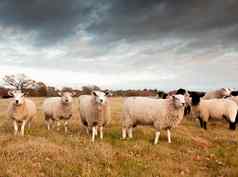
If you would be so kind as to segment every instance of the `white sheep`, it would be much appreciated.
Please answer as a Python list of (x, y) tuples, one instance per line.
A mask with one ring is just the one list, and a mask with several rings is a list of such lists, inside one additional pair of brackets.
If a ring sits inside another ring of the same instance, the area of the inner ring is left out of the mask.
[(226, 99), (228, 99), (234, 101), (238, 106), (238, 96), (231, 96)]
[(198, 118), (200, 121), (201, 128), (207, 129), (207, 123), (210, 118), (217, 119), (223, 119), (225, 118), (230, 124), (230, 129), (235, 130), (236, 127), (237, 117), (238, 106), (237, 105), (234, 101), (227, 99), (213, 99), (207, 100), (203, 99), (198, 96), (194, 95), (193, 97), (192, 95), (192, 101), (191, 106), (192, 104), (192, 115)]
[(50, 130), (51, 123), (56, 122), (57, 122), (57, 130), (59, 130), (61, 120), (64, 121), (64, 125), (65, 133), (67, 133), (68, 129), (68, 122), (71, 118), (73, 114), (73, 99), (74, 93), (66, 92), (59, 92), (58, 94), (62, 97), (56, 97), (48, 98), (44, 101), (43, 106), (43, 110), (45, 117), (45, 119), (48, 130)]
[(157, 144), (159, 139), (161, 129), (167, 130), (168, 138), (168, 142), (171, 143), (171, 137), (170, 129), (176, 127), (180, 123), (184, 116), (185, 99), (183, 95), (174, 95), (167, 99), (157, 99), (142, 97), (130, 97), (125, 99), (123, 107), (122, 130), (122, 139), (126, 138), (128, 133), (129, 138), (133, 138), (132, 131), (133, 127), (140, 125), (146, 125), (153, 126), (156, 130), (154, 144)]
[(32, 119), (36, 116), (37, 110), (35, 104), (32, 100), (29, 99), (24, 97), (24, 93), (18, 90), (14, 91), (9, 91), (8, 94), (14, 97), (14, 100), (11, 101), (8, 107), (8, 115), (13, 121), (14, 130), (14, 134), (17, 135), (18, 131), (18, 127), (20, 123), (21, 125), (20, 133), (23, 137), (24, 135), (24, 130), (27, 123), (29, 128), (30, 128), (30, 124)]
[(220, 89), (207, 92), (203, 98), (203, 99), (207, 99), (220, 98), (224, 98), (228, 96), (230, 96), (231, 92), (231, 89), (227, 88), (222, 88)]
[(93, 143), (97, 134), (97, 128), (99, 128), (100, 136), (101, 139), (103, 139), (103, 127), (110, 123), (111, 118), (110, 105), (109, 101), (107, 97), (111, 93), (107, 92), (106, 93), (99, 91), (92, 91), (91, 95), (81, 95), (79, 98), (80, 117), (81, 119), (82, 124), (87, 127), (88, 132), (92, 132), (92, 141)]

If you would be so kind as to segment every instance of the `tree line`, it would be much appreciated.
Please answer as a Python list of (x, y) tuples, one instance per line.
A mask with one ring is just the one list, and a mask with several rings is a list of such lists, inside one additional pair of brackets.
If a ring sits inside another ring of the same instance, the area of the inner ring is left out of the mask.
[[(86, 86), (82, 86), (81, 89), (74, 89), (70, 87), (63, 87), (61, 90), (53, 86), (48, 86), (44, 83), (40, 81), (36, 81), (30, 78), (24, 74), (17, 74), (15, 75), (5, 75), (2, 79), (2, 83), (0, 87), (0, 97), (5, 98), (9, 98), (8, 91), (13, 89), (17, 90), (21, 90), (29, 96), (34, 97), (49, 97), (58, 96), (58, 92), (61, 91), (68, 91), (75, 92), (77, 97), (78, 96), (84, 94), (90, 94), (92, 90), (101, 90), (99, 86), (94, 85)], [(162, 92), (155, 89), (141, 89), (143, 90), (138, 89), (138, 90), (129, 89), (127, 90), (110, 90), (113, 96), (156, 96)]]

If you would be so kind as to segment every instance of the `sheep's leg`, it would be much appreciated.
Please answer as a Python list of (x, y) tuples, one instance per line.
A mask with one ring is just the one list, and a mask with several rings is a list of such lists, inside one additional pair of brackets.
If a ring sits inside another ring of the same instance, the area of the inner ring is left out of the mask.
[(18, 131), (18, 126), (17, 121), (14, 120), (13, 122), (14, 130), (14, 135), (17, 135)]
[(61, 125), (60, 121), (57, 121), (57, 131), (60, 131), (60, 125)]
[(133, 138), (133, 128), (131, 126), (128, 130), (128, 136), (130, 139)]
[(95, 140), (96, 132), (96, 127), (94, 125), (92, 128), (92, 142), (96, 141)]
[(95, 136), (99, 135), (98, 134), (98, 126), (95, 126), (95, 128), (96, 132), (95, 130)]
[(199, 117), (200, 125), (202, 129), (203, 127), (203, 120)]
[(160, 131), (156, 131), (155, 135), (154, 144), (157, 144), (159, 139), (160, 133)]
[(90, 135), (90, 129), (91, 128), (87, 127), (86, 128), (87, 135)]
[(45, 123), (48, 130), (50, 130), (51, 126), (49, 125), (53, 122), (52, 121), (49, 116), (45, 115)]
[(50, 120), (45, 120), (46, 125), (48, 130), (50, 130)]
[(207, 129), (207, 122), (205, 121), (203, 121), (203, 127), (206, 131)]
[(171, 133), (169, 129), (167, 129), (168, 142), (169, 143), (171, 143)]
[(127, 129), (126, 128), (122, 128), (122, 139), (126, 139), (126, 134), (127, 136), (126, 131)]
[(27, 125), (28, 123), (27, 128), (30, 129), (31, 127), (31, 121), (28, 121)]
[(65, 133), (69, 132), (68, 131), (68, 121), (65, 121), (64, 123)]
[(25, 126), (27, 122), (26, 120), (23, 120), (21, 127), (21, 135), (24, 136), (24, 132)]
[(103, 139), (103, 126), (100, 126), (99, 130), (100, 132), (100, 139)]

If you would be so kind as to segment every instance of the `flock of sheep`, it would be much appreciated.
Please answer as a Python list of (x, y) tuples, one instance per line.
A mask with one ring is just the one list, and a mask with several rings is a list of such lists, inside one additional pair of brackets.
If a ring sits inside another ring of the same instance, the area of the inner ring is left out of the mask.
[[(155, 133), (154, 144), (158, 143), (161, 130), (167, 130), (168, 142), (171, 143), (171, 134), (170, 130), (178, 125), (187, 114), (189, 114), (199, 119), (202, 128), (207, 129), (207, 123), (210, 118), (225, 119), (230, 123), (230, 129), (235, 130), (238, 119), (238, 97), (236, 93), (227, 88), (223, 88), (218, 90), (213, 91), (202, 94), (198, 92), (189, 92), (183, 89), (179, 89), (175, 93), (167, 95), (164, 99), (144, 97), (129, 97), (124, 99), (122, 119), (122, 139), (131, 138), (133, 137), (133, 128), (139, 125), (145, 125), (152, 126), (156, 131)], [(90, 133), (93, 143), (99, 132), (100, 139), (103, 139), (103, 128), (110, 123), (111, 117), (109, 96), (111, 95), (110, 92), (92, 91), (91, 95), (81, 95), (79, 98), (79, 106), (81, 122), (86, 128), (89, 135)], [(71, 118), (73, 114), (73, 99), (74, 93), (67, 92), (58, 93), (60, 97), (46, 98), (43, 104), (43, 111), (48, 131), (51, 127), (53, 122), (57, 124), (57, 130), (60, 126), (60, 123), (63, 122), (65, 131), (66, 133), (68, 129), (68, 122)], [(25, 126), (30, 127), (31, 121), (36, 115), (37, 111), (35, 103), (28, 98), (24, 97), (24, 93), (17, 90), (8, 92), (14, 98), (10, 103), (8, 109), (8, 115), (13, 121), (14, 133), (16, 136), (19, 132), (23, 137)]]

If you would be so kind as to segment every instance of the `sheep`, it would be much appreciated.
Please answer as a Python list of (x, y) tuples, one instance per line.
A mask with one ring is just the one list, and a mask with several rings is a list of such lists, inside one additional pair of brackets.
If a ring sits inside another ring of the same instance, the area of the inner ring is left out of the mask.
[(15, 90), (17, 91), (9, 91), (8, 94), (14, 97), (14, 101), (13, 99), (9, 104), (8, 109), (8, 117), (13, 120), (14, 131), (14, 135), (17, 135), (18, 133), (18, 127), (20, 123), (21, 125), (20, 133), (23, 137), (24, 135), (25, 127), (27, 124), (29, 129), (30, 127), (30, 125), (33, 118), (36, 117), (37, 110), (36, 107), (35, 103), (31, 100), (27, 98), (24, 97), (24, 93), (23, 93), (19, 90)]
[(190, 96), (188, 92), (189, 91), (184, 90), (186, 89), (181, 88), (177, 90), (176, 93), (177, 94), (179, 94), (184, 95), (185, 99), (185, 103), (187, 103), (185, 105), (184, 116), (186, 116), (190, 114), (191, 112), (190, 99), (189, 95)]
[(227, 97), (227, 99), (234, 101), (238, 106), (238, 96), (229, 96), (231, 97)]
[(207, 123), (210, 118), (222, 119), (225, 118), (230, 124), (229, 128), (232, 130), (234, 130), (236, 129), (236, 125), (238, 118), (238, 113), (237, 115), (238, 107), (234, 101), (227, 99), (212, 99), (208, 100), (202, 99), (198, 96), (195, 96), (195, 94), (192, 98), (192, 104), (191, 102), (192, 108), (192, 115), (198, 118), (200, 122), (201, 128), (207, 129)]
[(159, 139), (160, 134), (160, 130), (163, 129), (167, 130), (168, 139), (168, 143), (171, 143), (171, 136), (170, 129), (174, 128), (180, 123), (184, 116), (185, 99), (183, 95), (174, 95), (167, 99), (156, 99), (141, 97), (129, 97), (124, 100), (123, 108), (122, 127), (122, 139), (126, 139), (128, 133), (129, 139), (133, 137), (132, 133), (132, 129), (138, 125), (148, 125), (154, 127), (156, 130), (154, 144), (157, 144)]
[(66, 134), (68, 130), (68, 122), (71, 118), (73, 114), (73, 98), (72, 98), (75, 94), (76, 93), (66, 92), (59, 92), (58, 95), (62, 97), (56, 97), (48, 98), (44, 101), (43, 106), (43, 110), (45, 118), (46, 126), (47, 124), (47, 128), (49, 131), (51, 127), (51, 123), (56, 122), (57, 124), (57, 130), (61, 129), (60, 128), (60, 121), (62, 120), (64, 123), (64, 130)]
[(110, 104), (109, 99), (106, 97), (111, 95), (110, 94), (109, 92), (93, 91), (92, 90), (91, 95), (82, 95), (79, 97), (79, 101), (80, 115), (81, 121), (84, 126), (87, 127), (88, 132), (92, 132), (92, 142), (96, 141), (95, 140), (95, 136), (97, 135), (97, 129), (99, 126), (100, 139), (103, 139), (103, 128), (110, 123), (111, 117)]
[(231, 92), (232, 91), (228, 88), (220, 88), (222, 89), (207, 92), (203, 98), (204, 99), (208, 99), (219, 98), (223, 98), (229, 96), (230, 96)]

